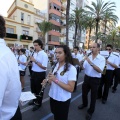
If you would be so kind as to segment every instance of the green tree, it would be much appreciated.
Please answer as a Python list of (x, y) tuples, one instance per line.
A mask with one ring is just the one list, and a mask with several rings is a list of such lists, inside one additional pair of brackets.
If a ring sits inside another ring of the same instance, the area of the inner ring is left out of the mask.
[(96, 0), (96, 2), (92, 2), (92, 5), (91, 3), (92, 6), (86, 6), (87, 10), (88, 8), (87, 12), (88, 14), (92, 14), (94, 19), (95, 19), (96, 23), (96, 38), (95, 42), (97, 42), (98, 38), (98, 30), (100, 21), (103, 20), (104, 16), (107, 10), (108, 11), (114, 11), (115, 6), (116, 7), (114, 2), (105, 2), (101, 0)]
[(38, 26), (41, 32), (41, 36), (43, 40), (43, 44), (45, 45), (45, 37), (46, 33), (52, 29), (52, 23), (48, 22), (44, 20), (44, 21), (40, 23), (36, 23)]
[[(76, 37), (78, 32), (78, 28), (80, 31), (83, 27), (83, 26), (82, 22), (83, 24), (84, 10), (81, 8), (75, 8), (77, 9), (73, 10), (73, 14), (71, 14), (69, 21), (69, 25), (72, 26), (76, 27), (75, 28), (75, 32), (74, 41), (74, 46), (76, 46)], [(81, 31), (80, 32), (81, 34)], [(81, 37), (81, 36), (80, 35), (80, 37)]]

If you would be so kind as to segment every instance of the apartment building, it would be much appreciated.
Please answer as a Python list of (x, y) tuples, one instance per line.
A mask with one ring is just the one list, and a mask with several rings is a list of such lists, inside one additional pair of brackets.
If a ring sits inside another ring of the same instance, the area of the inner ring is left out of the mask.
[(46, 14), (42, 12), (38, 9), (34, 8), (34, 4), (33, 4), (32, 0), (15, 0), (7, 11), (8, 15), (5, 19), (6, 21), (6, 35), (5, 40), (8, 46), (12, 47), (15, 46), (25, 46), (23, 47), (28, 48), (34, 44), (32, 44), (33, 40), (34, 40), (40, 37), (41, 33), (41, 32), (36, 23), (37, 22), (43, 22), (41, 21), (46, 20)]

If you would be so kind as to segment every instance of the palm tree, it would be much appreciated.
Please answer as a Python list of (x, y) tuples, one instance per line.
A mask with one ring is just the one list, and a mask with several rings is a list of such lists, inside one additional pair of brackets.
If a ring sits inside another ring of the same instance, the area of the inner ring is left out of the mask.
[(104, 24), (105, 28), (104, 30), (104, 34), (106, 34), (107, 24), (107, 23), (115, 25), (117, 22), (119, 18), (115, 15), (114, 14), (114, 13), (110, 11), (106, 11), (106, 12), (103, 19)]
[(91, 5), (93, 6), (86, 6), (87, 10), (88, 9), (87, 13), (90, 14), (92, 14), (94, 19), (95, 19), (96, 23), (96, 43), (98, 39), (98, 34), (99, 22), (103, 19), (106, 12), (107, 11), (114, 11), (115, 6), (116, 7), (114, 2), (108, 2), (104, 3), (104, 1), (100, 0), (96, 0), (96, 3), (94, 2), (93, 1)]
[(41, 32), (41, 36), (43, 40), (43, 44), (45, 45), (45, 37), (46, 33), (52, 29), (52, 23), (48, 22), (44, 20), (44, 21), (40, 23), (36, 23), (38, 26)]
[(70, 4), (70, 0), (67, 0), (67, 4), (66, 13), (66, 45), (68, 46), (69, 43), (68, 42), (69, 39), (68, 38), (69, 26), (69, 16)]
[[(72, 11), (75, 13), (71, 14), (69, 21), (69, 25), (72, 26), (76, 27), (75, 28), (74, 42), (74, 46), (76, 46), (76, 38), (78, 30), (79, 29), (82, 27), (83, 19), (82, 19), (84, 15), (83, 16), (84, 10), (81, 8), (76, 8), (76, 9)], [(81, 34), (81, 31), (80, 32)]]
[(95, 21), (92, 16), (93, 15), (87, 15), (85, 18), (85, 22), (84, 20), (86, 29), (89, 29), (89, 37), (88, 44), (88, 48), (89, 50), (90, 38), (92, 30), (95, 26)]
[(119, 34), (120, 36), (120, 26), (117, 27)]

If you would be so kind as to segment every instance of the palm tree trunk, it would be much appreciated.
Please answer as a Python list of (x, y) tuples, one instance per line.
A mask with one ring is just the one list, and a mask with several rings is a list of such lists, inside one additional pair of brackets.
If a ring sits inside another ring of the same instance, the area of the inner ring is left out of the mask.
[(75, 33), (74, 44), (74, 48), (76, 45), (76, 39), (78, 26), (77, 23), (75, 29)]
[(96, 20), (96, 38), (95, 42), (97, 42), (98, 38), (98, 28), (99, 20)]
[(107, 22), (105, 22), (105, 27), (104, 34), (106, 34)]
[(92, 28), (90, 26), (89, 35), (88, 45), (88, 49), (89, 49), (89, 45), (90, 41), (91, 30)]
[(67, 0), (67, 4), (66, 13), (66, 44), (68, 47), (68, 42), (69, 38), (68, 40), (69, 28), (69, 14), (70, 4), (70, 0)]

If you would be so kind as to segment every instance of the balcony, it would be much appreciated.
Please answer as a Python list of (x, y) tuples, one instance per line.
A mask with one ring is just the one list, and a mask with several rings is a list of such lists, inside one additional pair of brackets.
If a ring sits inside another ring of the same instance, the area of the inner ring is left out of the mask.
[(65, 11), (67, 6), (66, 4), (62, 4), (61, 7), (61, 11)]
[(49, 30), (49, 35), (58, 36), (59, 37), (60, 36), (60, 32), (59, 31), (51, 30), (50, 32)]
[(20, 41), (25, 42), (32, 42), (33, 38), (32, 36), (24, 35), (20, 35)]
[(65, 28), (66, 27), (66, 23), (62, 21), (61, 22), (61, 28)]
[(50, 0), (50, 3), (53, 3), (59, 6), (61, 6), (61, 2), (57, 0)]
[(61, 2), (66, 2), (68, 0), (61, 0)]
[(66, 16), (63, 12), (61, 15), (61, 19), (66, 19)]
[(57, 15), (60, 16), (61, 16), (61, 12), (57, 10), (54, 9), (54, 8), (50, 8), (52, 9), (49, 9), (49, 14), (53, 14), (52, 13)]
[(5, 41), (6, 40), (16, 41), (17, 39), (17, 34), (10, 33), (6, 33)]
[(64, 33), (63, 31), (61, 34), (60, 32), (60, 37), (65, 37), (66, 35), (65, 31)]
[(38, 9), (34, 8), (35, 12), (35, 14), (43, 18), (45, 18), (45, 13), (42, 12)]
[(60, 26), (60, 22), (56, 22), (58, 21), (51, 19), (48, 21), (57, 26)]

